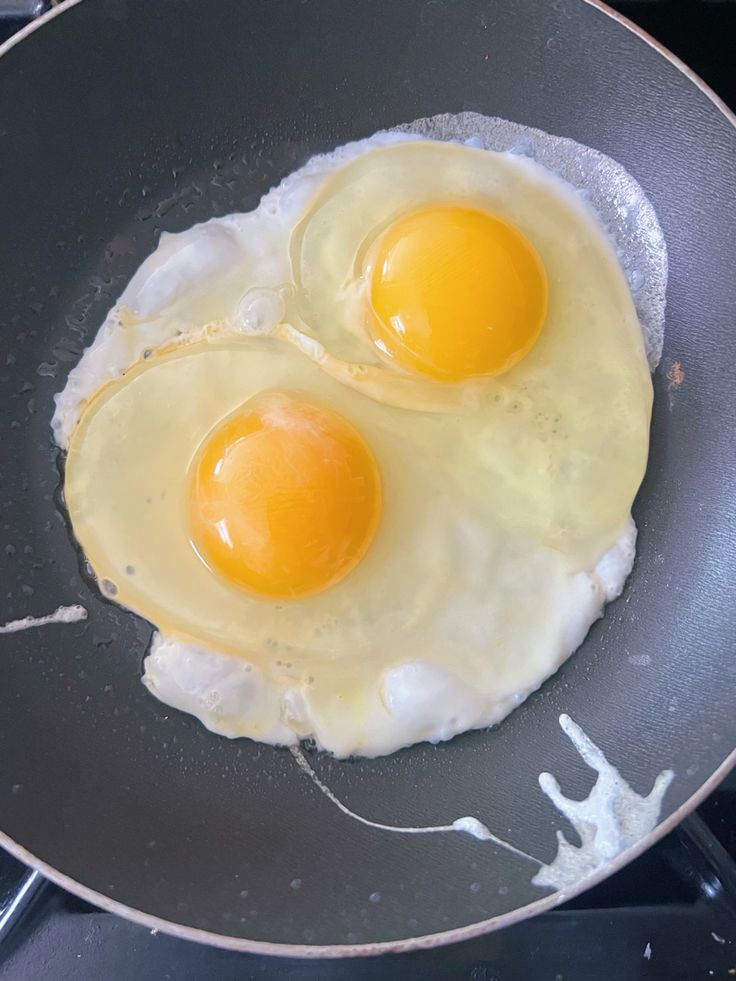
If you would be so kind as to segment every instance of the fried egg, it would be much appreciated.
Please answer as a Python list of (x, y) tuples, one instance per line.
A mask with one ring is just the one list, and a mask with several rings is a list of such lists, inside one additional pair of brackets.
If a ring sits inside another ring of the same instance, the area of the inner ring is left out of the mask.
[(634, 560), (636, 531), (629, 512), (646, 464), (652, 391), (642, 329), (614, 246), (591, 207), (554, 173), (516, 154), (404, 134), (384, 133), (311, 161), (264, 197), (258, 208), (167, 237), (139, 269), (57, 399), (53, 433), (66, 452), (65, 497), (75, 534), (105, 594), (156, 626), (142, 680), (163, 702), (195, 715), (213, 732), (287, 745), (308, 737), (337, 756), (385, 754), (417, 741), (437, 741), (499, 721), (544, 681), (581, 642), (606, 602), (618, 595)]

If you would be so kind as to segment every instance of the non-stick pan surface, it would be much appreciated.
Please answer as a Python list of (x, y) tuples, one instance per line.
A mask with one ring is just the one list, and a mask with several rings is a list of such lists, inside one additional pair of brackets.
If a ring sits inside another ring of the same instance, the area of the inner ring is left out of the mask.
[[(537, 786), (540, 770), (552, 770), (572, 797), (586, 794), (595, 778), (557, 725), (560, 712), (569, 712), (641, 794), (664, 767), (675, 769), (658, 833), (703, 796), (736, 744), (736, 660), (734, 656), (736, 295), (733, 278), (736, 133), (722, 106), (676, 64), (601, 8), (578, 0), (357, 0), (155, 0), (89, 0), (65, 9), (0, 58), (1, 344), (0, 622), (80, 601), (89, 611), (88, 622), (3, 636), (0, 660), (0, 825), (5, 846), (100, 905), (216, 943), (285, 952), (338, 953), (462, 939), (559, 900), (529, 883), (535, 868), (510, 853), (461, 835), (399, 836), (361, 826), (338, 811), (296, 767), (288, 752), (218, 737), (148, 696), (138, 678), (151, 627), (104, 600), (84, 577), (57, 499), (60, 465), (48, 431), (53, 396), (118, 293), (163, 230), (176, 231), (209, 217), (253, 207), (263, 192), (314, 153), (398, 123), (444, 111), (474, 110), (527, 123), (601, 149), (637, 176), (657, 209), (669, 245), (670, 277), (665, 355), (658, 371), (650, 466), (634, 512), (640, 528), (638, 561), (626, 590), (573, 658), (498, 729), (465, 735), (442, 747), (418, 746), (382, 760), (346, 762), (315, 758), (316, 770), (354, 810), (387, 824), (431, 824), (473, 813), (517, 847), (550, 861), (563, 820)], [(666, 376), (676, 360), (685, 376), (677, 387)]]

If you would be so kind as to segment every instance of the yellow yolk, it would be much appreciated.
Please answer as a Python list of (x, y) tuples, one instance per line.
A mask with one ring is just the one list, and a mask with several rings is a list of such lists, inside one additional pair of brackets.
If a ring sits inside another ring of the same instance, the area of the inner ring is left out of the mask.
[(270, 392), (253, 397), (208, 436), (194, 463), (189, 501), (192, 544), (207, 564), (227, 580), (263, 596), (275, 598), (298, 597), (322, 591), (347, 575), (365, 554), (376, 532), (381, 512), (381, 482), (375, 458), (357, 430), (331, 410), (284, 393)]
[(446, 381), (458, 381), (472, 376), (497, 374), (508, 370), (532, 348), (543, 326), (547, 304), (547, 284), (544, 266), (530, 242), (515, 227), (483, 211), (467, 207), (448, 205), (422, 208), (395, 221), (381, 236), (371, 257), (372, 270), (370, 299), (373, 315), (370, 326), (377, 347), (403, 367)]

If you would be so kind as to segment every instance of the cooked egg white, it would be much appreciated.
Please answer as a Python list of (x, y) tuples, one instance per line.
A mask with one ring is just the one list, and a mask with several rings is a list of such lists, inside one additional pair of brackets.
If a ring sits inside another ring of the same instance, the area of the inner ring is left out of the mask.
[[(169, 236), (140, 268), (58, 397), (53, 432), (68, 453), (65, 492), (74, 531), (99, 580), (115, 600), (157, 626), (143, 681), (160, 700), (195, 715), (214, 732), (288, 745), (308, 736), (334, 754), (380, 755), (420, 740), (439, 740), (499, 721), (555, 670), (580, 643), (607, 601), (619, 594), (633, 562), (636, 533), (629, 512), (646, 464), (652, 386), (636, 311), (613, 247), (589, 207), (553, 174), (517, 156), (388, 133), (309, 162), (264, 198), (258, 208)], [(520, 242), (520, 285), (477, 291), (472, 275), (450, 304), (432, 276), (420, 297), (446, 316), (444, 337), (427, 348), (416, 310), (414, 267), (428, 268), (448, 235), (472, 243), (470, 261)], [(539, 306), (529, 306), (529, 332), (519, 349), (499, 355), (480, 340), (458, 353), (452, 333), (458, 310), (458, 346), (483, 320), (478, 304), (502, 302), (503, 323), (536, 288)], [(319, 508), (326, 499), (338, 502), (326, 517)], [(324, 467), (310, 470), (324, 449)]]

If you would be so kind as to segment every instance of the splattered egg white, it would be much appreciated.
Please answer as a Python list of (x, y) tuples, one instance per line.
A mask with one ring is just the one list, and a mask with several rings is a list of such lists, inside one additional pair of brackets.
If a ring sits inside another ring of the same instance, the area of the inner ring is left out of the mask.
[(611, 244), (588, 205), (557, 177), (521, 156), (410, 135), (383, 134), (311, 161), (265, 197), (254, 212), (215, 220), (167, 238), (138, 271), (58, 397), (53, 431), (68, 453), (64, 491), (75, 534), (100, 582), (112, 585), (116, 601), (148, 618), (156, 626), (143, 681), (162, 701), (196, 715), (214, 732), (288, 745), (309, 736), (334, 754), (380, 755), (420, 740), (439, 740), (500, 720), (577, 648), (605, 603), (619, 593), (634, 558), (635, 532), (629, 509), (645, 469), (652, 390), (642, 336), (631, 294)]

